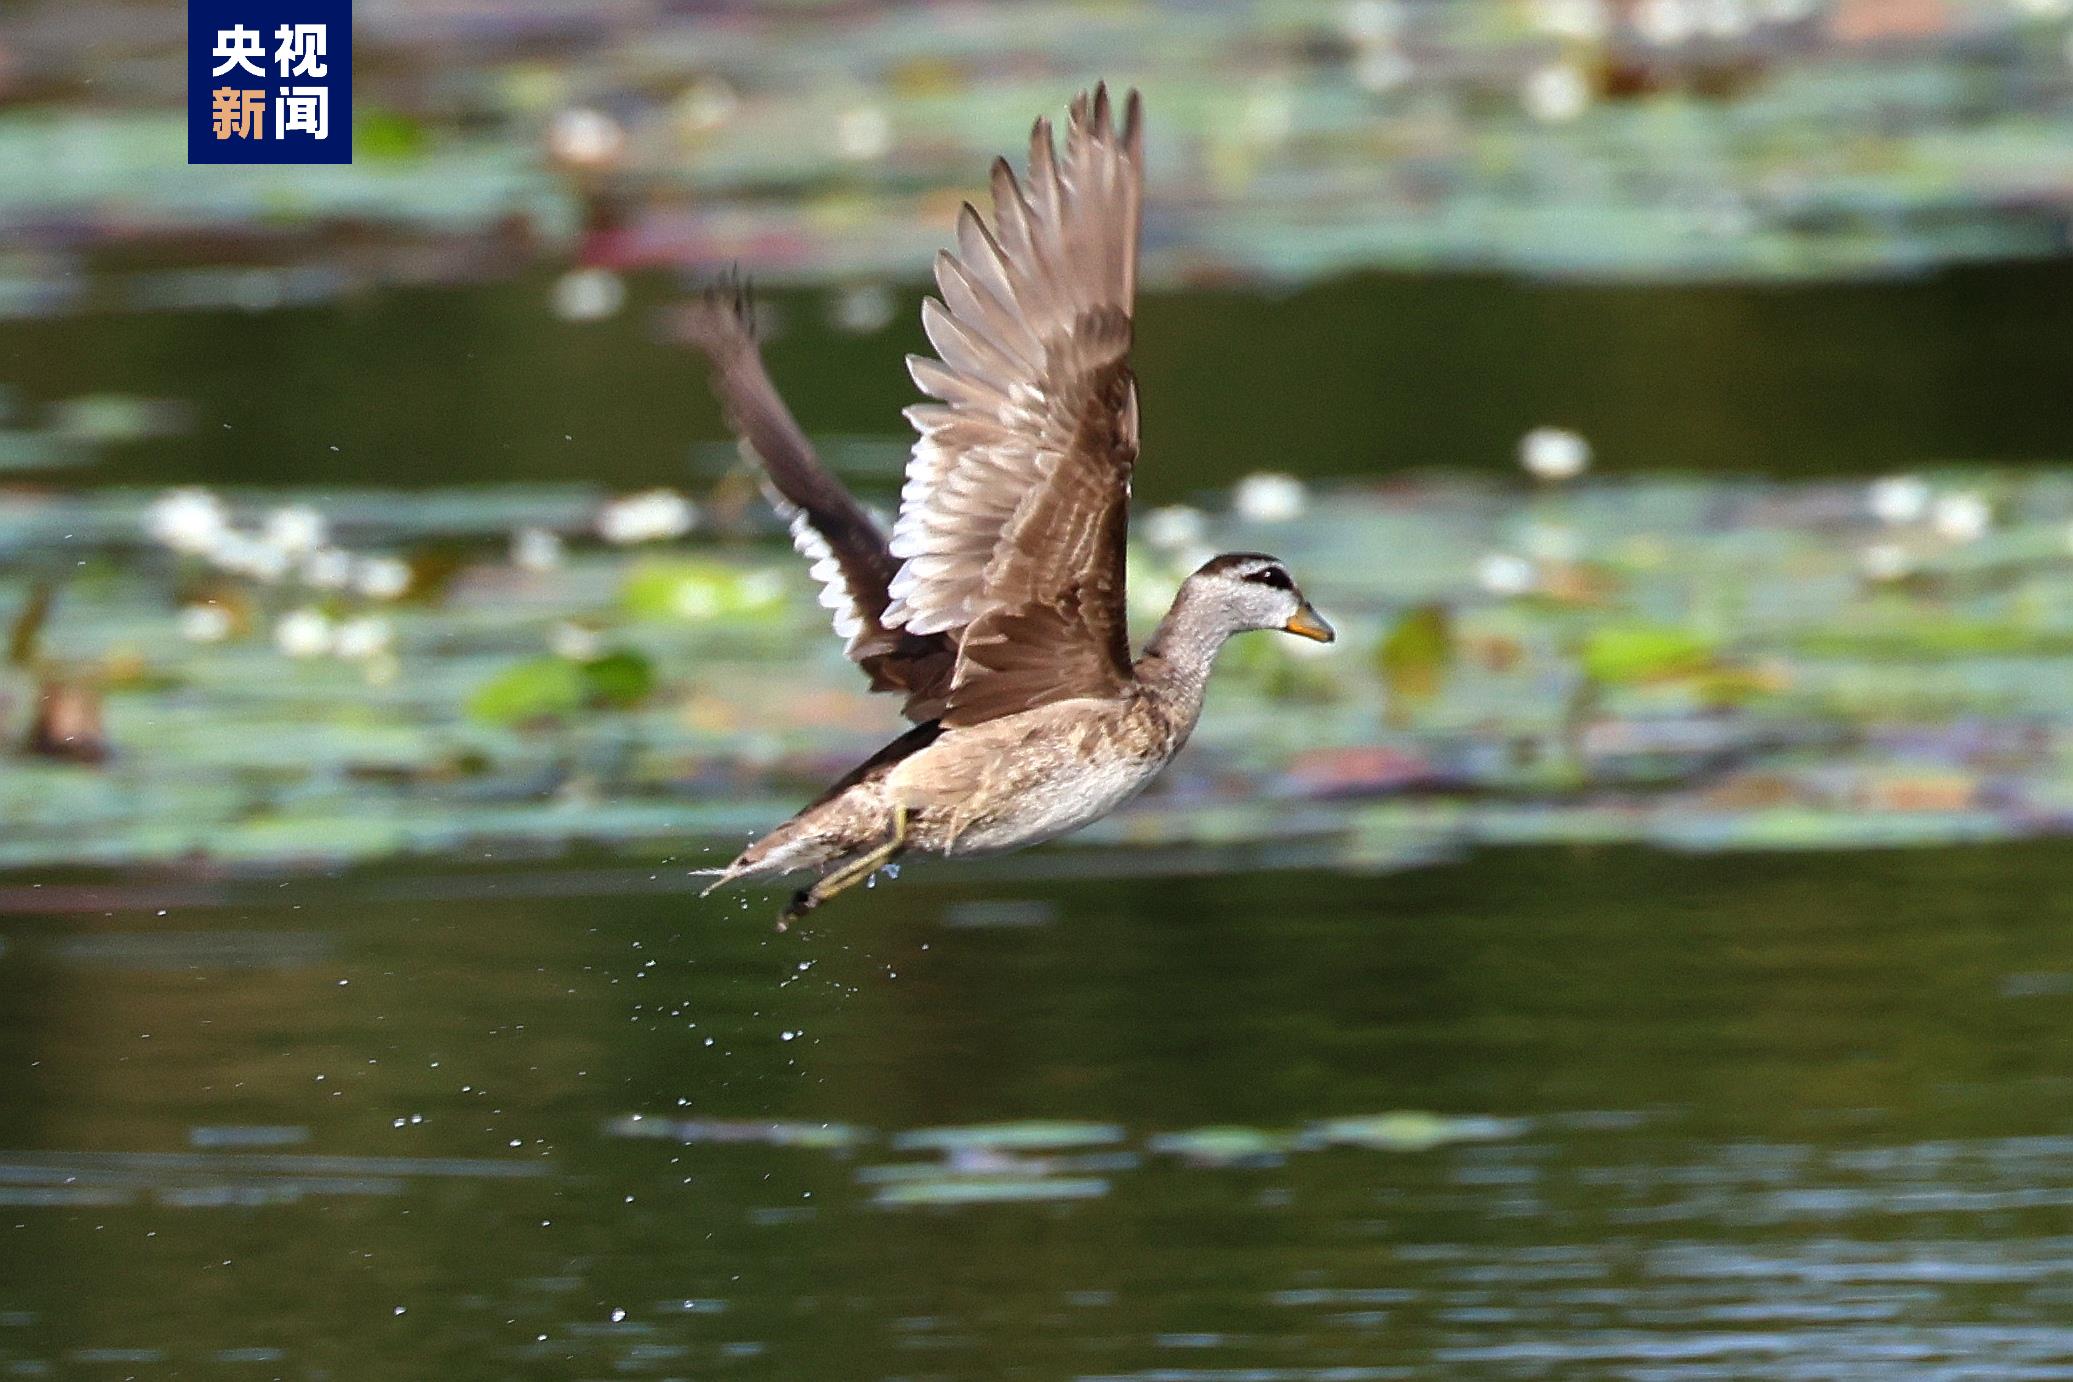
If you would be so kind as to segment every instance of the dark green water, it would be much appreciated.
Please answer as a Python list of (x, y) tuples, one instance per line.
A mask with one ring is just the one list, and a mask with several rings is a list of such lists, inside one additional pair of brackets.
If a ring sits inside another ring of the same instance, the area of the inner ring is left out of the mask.
[[(987, 883), (923, 867), (829, 911), (806, 934), (772, 935), (763, 903), (694, 902), (669, 875), (396, 875), (203, 887), (9, 888), (0, 936), (0, 1372), (91, 1377), (1176, 1377), (2040, 1378), (2073, 1375), (2073, 862), (2060, 846), (1696, 860), (1625, 851), (1506, 853), (1402, 877), (1255, 876), (1092, 884)], [(902, 1207), (879, 1202), (916, 1129), (1022, 1119), (1095, 1120), (1113, 1140), (1014, 1171), (1076, 1199)], [(1335, 1146), (1242, 1168), (1194, 1165), (1157, 1152), (1156, 1135), (1222, 1123), (1268, 1130), (1394, 1110), (1432, 1110), (1485, 1137), (1414, 1150)], [(642, 1119), (857, 1124), (852, 1144), (832, 1149), (622, 1135)]]
[[(1321, 284), (1281, 299), (1234, 291), (1152, 295), (1142, 305), (1137, 349), (1148, 443), (1138, 491), (1152, 501), (1179, 497), (1262, 468), (1338, 476), (1425, 465), (1510, 470), (1520, 434), (1542, 423), (1578, 428), (1594, 440), (1602, 468), (1808, 475), (1878, 473), (1937, 461), (2060, 459), (2073, 451), (2073, 390), (2067, 389), (2073, 262), (1971, 268), (1916, 280), (1794, 287), (1614, 287), (1528, 283), (1504, 278), (1365, 278)], [(0, 324), (0, 375), (32, 403), (112, 390), (191, 402), (195, 426), (183, 437), (125, 449), (79, 481), (414, 485), (578, 478), (632, 488), (681, 478), (690, 446), (725, 435), (700, 373), (685, 353), (655, 343), (655, 314), (674, 294), (661, 278), (636, 280), (627, 310), (608, 322), (570, 326), (551, 317), (548, 279), (536, 276), (505, 285), (389, 292), (308, 310), (110, 316)], [(856, 337), (832, 329), (825, 294), (773, 292), (785, 324), (769, 355), (804, 423), (818, 434), (902, 435), (899, 409), (915, 399), (901, 357), (924, 346), (910, 292), (886, 330)]]

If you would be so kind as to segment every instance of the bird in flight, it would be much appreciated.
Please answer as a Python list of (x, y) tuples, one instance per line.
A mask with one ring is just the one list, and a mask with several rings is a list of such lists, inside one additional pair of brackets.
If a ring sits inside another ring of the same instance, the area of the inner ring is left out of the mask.
[(1334, 636), (1277, 558), (1249, 552), (1216, 556), (1189, 576), (1140, 655), (1133, 657), (1125, 602), (1125, 559), (1131, 477), (1139, 454), (1139, 408), (1130, 363), (1143, 179), (1141, 106), (1133, 91), (1118, 121), (1104, 87), (1074, 101), (1061, 153), (1046, 119), (1035, 122), (1024, 179), (998, 159), (991, 172), (991, 223), (968, 202), (958, 218), (956, 251), (940, 253), (922, 319), (937, 357), (909, 356), (912, 378), (931, 400), (905, 410), (918, 435), (889, 537), (818, 458), (764, 369), (745, 291), (724, 283), (691, 308), (682, 325), (709, 358), (715, 390), (817, 578), (839, 634), (874, 689), (902, 695), (910, 729), (717, 872), (713, 888), (808, 870), (818, 875), (782, 912), (779, 929), (908, 852), (967, 857), (1046, 842), (1104, 816), (1142, 790), (1180, 750), (1198, 719), (1212, 662), (1224, 640), (1244, 630), (1277, 630), (1328, 643)]

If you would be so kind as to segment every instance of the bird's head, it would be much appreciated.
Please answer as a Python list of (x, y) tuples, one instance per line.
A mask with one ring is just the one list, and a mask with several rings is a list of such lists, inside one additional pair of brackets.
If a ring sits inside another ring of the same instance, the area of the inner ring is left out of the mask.
[(1275, 629), (1327, 644), (1335, 640), (1334, 629), (1314, 610), (1281, 561), (1263, 553), (1232, 553), (1212, 558), (1188, 578), (1184, 594), (1223, 614), (1229, 632)]

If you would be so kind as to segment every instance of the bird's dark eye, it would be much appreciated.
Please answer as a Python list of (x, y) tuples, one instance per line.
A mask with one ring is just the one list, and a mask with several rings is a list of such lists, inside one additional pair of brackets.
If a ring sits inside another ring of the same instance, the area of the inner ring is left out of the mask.
[(1293, 582), (1286, 570), (1278, 566), (1270, 566), (1248, 574), (1248, 580), (1279, 590), (1293, 590)]

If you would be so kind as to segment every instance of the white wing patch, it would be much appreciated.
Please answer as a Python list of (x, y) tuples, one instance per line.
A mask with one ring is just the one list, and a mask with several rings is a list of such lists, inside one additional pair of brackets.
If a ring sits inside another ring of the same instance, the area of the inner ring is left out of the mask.
[(834, 552), (820, 533), (814, 528), (805, 512), (780, 499), (773, 499), (780, 516), (787, 518), (792, 541), (796, 551), (811, 564), (809, 574), (823, 586), (817, 602), (832, 613), (835, 633), (846, 640), (846, 650), (853, 655), (866, 631), (866, 625)]

